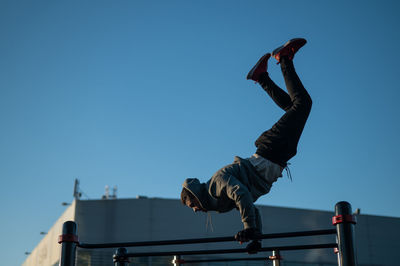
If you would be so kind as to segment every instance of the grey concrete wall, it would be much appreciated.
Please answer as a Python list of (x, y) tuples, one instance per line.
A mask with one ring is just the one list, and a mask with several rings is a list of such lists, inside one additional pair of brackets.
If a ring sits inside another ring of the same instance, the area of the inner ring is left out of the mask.
[(365, 215), (359, 215), (356, 229), (357, 251), (359, 255), (358, 263), (368, 265), (400, 265), (400, 218)]

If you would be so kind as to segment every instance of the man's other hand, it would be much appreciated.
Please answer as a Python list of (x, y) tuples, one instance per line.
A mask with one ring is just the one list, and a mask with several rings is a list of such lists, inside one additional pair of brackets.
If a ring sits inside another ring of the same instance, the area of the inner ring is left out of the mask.
[(250, 254), (255, 254), (261, 249), (261, 245), (260, 241), (255, 240), (251, 242), (246, 246), (247, 253)]
[(247, 241), (252, 240), (258, 239), (261, 235), (261, 233), (255, 228), (249, 228), (238, 232), (235, 236), (235, 240), (236, 240), (242, 243)]

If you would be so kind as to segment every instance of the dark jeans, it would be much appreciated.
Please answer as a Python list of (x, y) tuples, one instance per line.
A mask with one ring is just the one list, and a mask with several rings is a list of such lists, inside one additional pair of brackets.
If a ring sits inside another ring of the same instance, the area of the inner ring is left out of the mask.
[(257, 149), (256, 153), (285, 168), (289, 159), (296, 155), (297, 151), (297, 146), (312, 106), (312, 100), (302, 84), (298, 76), (295, 71), (292, 60), (283, 57), (280, 64), (288, 93), (279, 88), (269, 77), (267, 73), (263, 74), (259, 81), (264, 90), (268, 93), (275, 103), (286, 112), (272, 128), (262, 133), (255, 143)]

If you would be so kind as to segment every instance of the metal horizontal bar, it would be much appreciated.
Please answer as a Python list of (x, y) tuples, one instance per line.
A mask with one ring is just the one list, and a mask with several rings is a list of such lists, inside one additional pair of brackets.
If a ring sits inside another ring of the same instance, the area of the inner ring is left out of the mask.
[[(248, 251), (245, 249), (222, 249), (220, 250), (204, 250), (182, 251), (177, 251), (155, 252), (129, 253), (126, 254), (126, 257), (142, 257), (163, 256), (186, 255), (198, 255), (221, 254), (241, 253), (245, 253)], [(285, 246), (265, 247), (260, 249), (259, 252), (272, 251), (277, 250), (281, 251), (296, 250), (315, 249), (328, 248), (333, 248), (337, 247), (337, 243), (330, 243), (326, 244), (303, 245), (289, 246)]]
[[(233, 235), (228, 237), (202, 238), (201, 238), (174, 240), (147, 241), (137, 242), (129, 242), (111, 243), (93, 244), (83, 243), (79, 243), (77, 246), (81, 248), (93, 249), (94, 248), (109, 248), (128, 247), (153, 246), (170, 245), (193, 244), (207, 243), (218, 242), (223, 242), (236, 241)], [(327, 229), (325, 230), (302, 231), (296, 232), (279, 233), (265, 234), (261, 235), (258, 239), (266, 239), (281, 238), (298, 237), (322, 235), (336, 234), (336, 229)]]
[(240, 258), (230, 258), (212, 259), (207, 259), (189, 260), (181, 259), (180, 262), (180, 264), (192, 263), (196, 263), (215, 262), (225, 262), (244, 261), (255, 261), (270, 260), (269, 257), (269, 256), (265, 257), (258, 257)]

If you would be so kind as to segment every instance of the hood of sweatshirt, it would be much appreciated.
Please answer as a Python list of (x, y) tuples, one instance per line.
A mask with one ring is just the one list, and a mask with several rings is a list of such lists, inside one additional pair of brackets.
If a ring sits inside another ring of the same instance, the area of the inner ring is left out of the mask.
[(185, 189), (189, 190), (197, 199), (200, 203), (202, 208), (206, 210), (211, 210), (209, 204), (210, 199), (209, 201), (210, 196), (208, 193), (208, 188), (206, 183), (200, 183), (200, 181), (196, 178), (187, 178), (182, 185)]
[(205, 209), (206, 203), (206, 198), (207, 190), (204, 183), (200, 183), (200, 181), (196, 178), (190, 178), (186, 179), (182, 185), (182, 186), (193, 194), (197, 199), (200, 203), (202, 208)]

